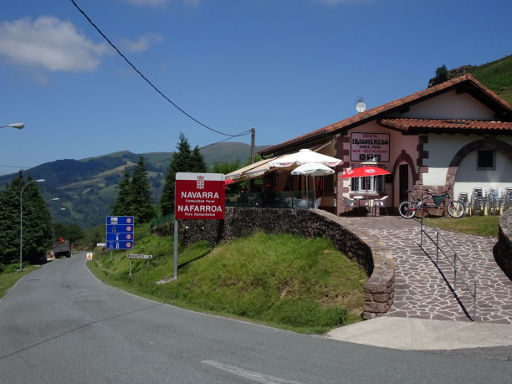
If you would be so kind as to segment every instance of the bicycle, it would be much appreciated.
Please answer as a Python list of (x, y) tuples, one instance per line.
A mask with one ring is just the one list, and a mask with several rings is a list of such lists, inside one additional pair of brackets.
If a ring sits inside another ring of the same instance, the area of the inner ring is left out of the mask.
[(461, 202), (450, 199), (450, 196), (446, 190), (439, 195), (434, 195), (428, 188), (424, 193), (422, 198), (416, 198), (411, 194), (415, 191), (407, 191), (413, 197), (414, 201), (405, 201), (399, 204), (399, 213), (403, 218), (408, 219), (413, 218), (418, 210), (422, 210), (434, 208), (438, 210), (441, 206), (445, 207), (449, 215), (454, 218), (459, 218), (463, 216), (465, 212), (465, 206)]

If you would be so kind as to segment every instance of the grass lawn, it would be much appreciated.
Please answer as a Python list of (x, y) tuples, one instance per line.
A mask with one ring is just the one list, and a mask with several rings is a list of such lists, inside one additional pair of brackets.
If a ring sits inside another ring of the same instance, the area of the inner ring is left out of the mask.
[(465, 216), (461, 218), (442, 217), (436, 218), (429, 218), (430, 221), (436, 226), (444, 230), (491, 237), (498, 237), (499, 216)]
[(16, 265), (9, 266), (2, 272), (0, 272), (0, 299), (6, 294), (7, 290), (11, 287), (22, 277), (38, 268), (38, 266), (30, 265), (25, 266), (21, 273), (16, 271), (20, 264), (14, 264)]
[(256, 233), (249, 237), (236, 240), (229, 244), (222, 244), (211, 250), (206, 243), (199, 243), (180, 251), (179, 257), (178, 280), (164, 285), (154, 284), (159, 280), (173, 275), (172, 238), (162, 238), (152, 235), (139, 242), (132, 252), (153, 254), (154, 258), (147, 267), (146, 261), (133, 261), (133, 275), (129, 277), (129, 263), (124, 252), (116, 253), (111, 262), (109, 253), (95, 255), (93, 261), (88, 263), (90, 269), (100, 278), (108, 283), (137, 294), (182, 307), (252, 320), (270, 325), (306, 333), (322, 333), (332, 328), (360, 320), (363, 306), (363, 287), (367, 277), (357, 264), (335, 250), (331, 242), (325, 239), (307, 239), (286, 235), (271, 235)]

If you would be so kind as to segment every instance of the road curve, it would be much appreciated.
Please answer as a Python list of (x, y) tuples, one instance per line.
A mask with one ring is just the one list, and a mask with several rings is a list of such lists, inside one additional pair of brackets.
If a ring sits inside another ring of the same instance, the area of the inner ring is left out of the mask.
[(105, 285), (92, 276), (85, 265), (85, 253), (77, 253), (70, 259), (57, 260), (26, 276), (0, 302), (0, 384), (35, 383), (187, 383), (202, 384), (259, 383), (274, 384), (353, 383), (440, 382), (463, 383), (471, 382), (502, 383), (510, 379), (512, 364), (497, 355), (411, 352), (366, 346), (330, 340), (322, 337), (304, 335), (185, 310), (136, 297)]

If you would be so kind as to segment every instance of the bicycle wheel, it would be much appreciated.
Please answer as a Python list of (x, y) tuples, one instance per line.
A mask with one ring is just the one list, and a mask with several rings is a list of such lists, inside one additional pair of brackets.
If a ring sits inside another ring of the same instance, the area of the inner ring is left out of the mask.
[(407, 201), (405, 201), (400, 204), (398, 209), (399, 211), (400, 216), (401, 216), (406, 219), (409, 219), (414, 217), (416, 212), (416, 208), (414, 203)]
[(454, 218), (459, 218), (463, 216), (465, 211), (465, 208), (463, 204), (462, 204), (458, 201), (449, 201), (447, 206), (447, 210), (450, 216)]

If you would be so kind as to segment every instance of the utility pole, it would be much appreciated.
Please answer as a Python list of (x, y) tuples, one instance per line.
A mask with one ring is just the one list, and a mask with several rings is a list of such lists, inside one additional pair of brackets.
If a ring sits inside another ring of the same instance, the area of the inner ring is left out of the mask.
[(255, 162), (255, 128), (251, 128), (251, 164)]

